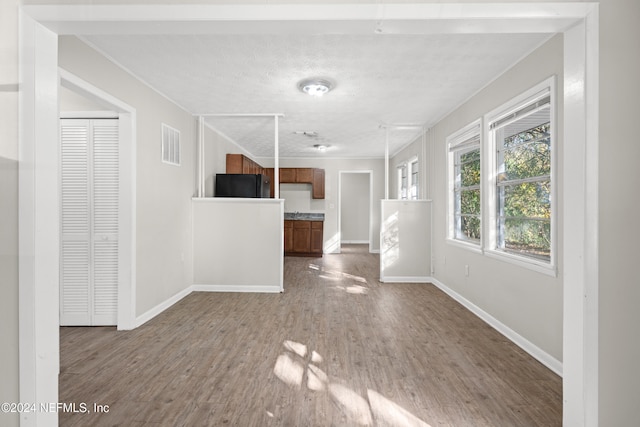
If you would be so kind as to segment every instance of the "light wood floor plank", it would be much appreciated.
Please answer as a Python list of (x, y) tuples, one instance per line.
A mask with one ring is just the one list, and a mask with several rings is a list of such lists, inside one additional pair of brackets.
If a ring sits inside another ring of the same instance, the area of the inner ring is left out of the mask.
[(113, 328), (64, 327), (60, 329), (61, 362), (60, 401), (108, 405), (109, 413), (60, 413), (60, 426), (154, 425), (159, 426), (351, 426), (355, 425), (506, 426), (560, 426), (562, 418), (562, 380), (434, 286), (427, 284), (381, 284), (378, 280), (378, 257), (356, 245), (345, 247), (341, 255), (325, 255), (322, 259), (286, 257), (284, 294), (193, 293), (135, 331), (117, 331)]

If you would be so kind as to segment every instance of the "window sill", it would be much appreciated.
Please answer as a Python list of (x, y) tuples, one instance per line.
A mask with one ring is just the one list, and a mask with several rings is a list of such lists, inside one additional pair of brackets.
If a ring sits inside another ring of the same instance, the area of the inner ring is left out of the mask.
[(449, 244), (453, 246), (457, 246), (471, 251), (477, 253), (482, 254), (483, 250), (480, 242), (475, 243), (468, 241), (460, 240), (451, 238), (447, 238), (446, 241)]
[(547, 275), (553, 277), (557, 277), (557, 268), (551, 263), (547, 263), (533, 259), (497, 250), (485, 250), (484, 253), (488, 256), (497, 259), (525, 268)]

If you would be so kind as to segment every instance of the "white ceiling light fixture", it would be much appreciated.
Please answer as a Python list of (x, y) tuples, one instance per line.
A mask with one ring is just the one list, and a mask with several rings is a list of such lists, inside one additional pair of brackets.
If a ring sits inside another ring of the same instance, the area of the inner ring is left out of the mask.
[(312, 79), (306, 79), (299, 82), (298, 87), (301, 91), (312, 96), (320, 97), (329, 92), (334, 86), (329, 81), (325, 79), (320, 79), (314, 78)]
[(322, 152), (326, 151), (329, 147), (329, 145), (325, 144), (315, 144), (313, 147), (317, 149), (318, 151)]

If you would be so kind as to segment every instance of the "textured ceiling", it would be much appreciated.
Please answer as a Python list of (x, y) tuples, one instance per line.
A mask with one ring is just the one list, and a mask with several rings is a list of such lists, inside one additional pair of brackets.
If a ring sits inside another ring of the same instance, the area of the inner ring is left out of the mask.
[[(385, 129), (380, 125), (415, 124), (429, 127), (543, 42), (550, 35), (540, 34), (467, 34), (423, 35), (355, 34), (317, 35), (302, 34), (282, 35), (235, 34), (231, 35), (168, 35), (84, 36), (85, 40), (160, 92), (194, 114), (221, 113), (244, 114), (283, 113), (279, 123), (280, 157), (382, 157), (385, 151)], [(273, 157), (274, 120), (258, 117), (208, 117), (207, 123), (238, 143), (256, 157)], [(321, 77), (332, 81), (336, 88), (321, 98), (308, 96), (297, 89), (298, 81), (311, 77)], [(389, 128), (389, 147), (391, 154), (413, 140), (419, 130)], [(314, 144), (329, 144), (330, 149), (321, 154), (312, 148)], [(317, 132), (317, 136), (307, 136), (297, 131)]]

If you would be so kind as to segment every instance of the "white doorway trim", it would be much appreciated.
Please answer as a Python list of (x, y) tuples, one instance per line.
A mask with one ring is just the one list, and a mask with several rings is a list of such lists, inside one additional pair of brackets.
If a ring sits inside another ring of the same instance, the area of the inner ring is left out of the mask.
[[(320, 31), (329, 27), (353, 32), (371, 31), (371, 22), (382, 20), (398, 31), (409, 30), (435, 33), (455, 30), (479, 33), (514, 32), (564, 33), (564, 69), (572, 72), (565, 79), (565, 143), (563, 168), (568, 167), (577, 172), (576, 179), (566, 179), (564, 194), (576, 196), (563, 204), (565, 220), (564, 241), (564, 296), (563, 415), (565, 425), (598, 425), (598, 242), (598, 194), (597, 190), (599, 137), (598, 60), (598, 7), (596, 3), (568, 2), (509, 3), (360, 4), (356, 5), (320, 4), (294, 5), (135, 5), (27, 5), (20, 8), (19, 206), (19, 303), (20, 401), (25, 402), (56, 402), (59, 364), (58, 317), (58, 244), (57, 145), (57, 35), (89, 33), (116, 34), (125, 30), (156, 35), (162, 31), (162, 23), (171, 23), (175, 32), (183, 24), (185, 32), (222, 33), (232, 27), (249, 32), (251, 27), (282, 31)], [(32, 414), (21, 415), (21, 425), (56, 426), (57, 414)]]
[[(129, 330), (135, 328), (136, 276), (136, 173), (136, 138), (135, 134), (136, 126), (136, 109), (69, 72), (63, 69), (59, 69), (60, 85), (98, 104), (116, 112), (119, 120), (119, 169), (120, 173), (119, 220), (119, 254), (118, 269), (119, 273), (118, 286), (118, 303), (117, 326), (118, 330)], [(75, 114), (64, 116), (70, 118)]]
[(369, 206), (367, 222), (368, 222), (368, 240), (369, 250), (371, 253), (371, 247), (373, 240), (373, 232), (371, 220), (372, 215), (372, 211), (374, 207), (373, 198), (373, 170), (355, 170), (351, 171), (347, 170), (348, 171), (339, 171), (338, 180), (338, 216), (337, 221), (338, 237), (339, 235), (337, 253), (341, 253), (342, 237), (342, 226), (341, 222), (342, 214), (342, 197), (343, 175), (348, 174), (368, 174), (369, 178)]

